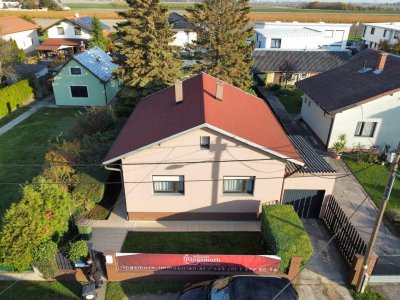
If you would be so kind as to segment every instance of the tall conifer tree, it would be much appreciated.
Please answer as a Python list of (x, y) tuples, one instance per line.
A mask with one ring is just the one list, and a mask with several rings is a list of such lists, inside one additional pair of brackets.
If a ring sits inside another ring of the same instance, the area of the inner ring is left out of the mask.
[(166, 7), (160, 4), (160, 0), (126, 0), (131, 9), (117, 13), (127, 21), (117, 24), (118, 32), (124, 41), (123, 45), (118, 47), (118, 50), (124, 57), (121, 63), (121, 67), (117, 72), (125, 85), (133, 88), (140, 96), (144, 96), (159, 90), (174, 83), (176, 79), (181, 78), (181, 73), (180, 68), (182, 63), (179, 56), (179, 47), (169, 45), (174, 39), (175, 34), (168, 22), (168, 11)]
[(188, 9), (189, 14), (188, 20), (192, 25), (197, 35), (197, 39), (189, 48), (195, 52), (197, 63), (193, 70), (196, 72), (204, 71), (218, 78), (245, 90), (249, 89), (252, 85), (252, 81), (250, 72), (252, 65), (251, 54), (254, 46), (249, 44), (245, 41), (252, 37), (252, 29), (249, 25), (249, 19), (248, 15), (250, 11), (249, 0), (204, 0), (200, 3), (196, 3), (193, 8)]
[(108, 43), (108, 39), (104, 36), (103, 31), (102, 25), (98, 18), (94, 16), (92, 20), (92, 24), (91, 25), (92, 29), (90, 31), (91, 39), (89, 42), (89, 48), (97, 46), (104, 50), (106, 50)]

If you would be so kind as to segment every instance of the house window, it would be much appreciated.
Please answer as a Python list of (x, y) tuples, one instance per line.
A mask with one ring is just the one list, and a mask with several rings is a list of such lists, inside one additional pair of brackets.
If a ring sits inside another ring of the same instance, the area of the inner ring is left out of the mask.
[(70, 86), (71, 94), (72, 97), (75, 98), (88, 98), (88, 91), (86, 86)]
[(65, 34), (64, 29), (63, 27), (57, 27), (58, 36), (59, 35), (64, 35)]
[(205, 148), (209, 149), (210, 147), (210, 136), (201, 136), (200, 139), (200, 146), (201, 148)]
[(81, 75), (81, 68), (75, 67), (71, 67), (70, 70), (71, 75)]
[(385, 29), (384, 32), (383, 37), (387, 37), (388, 30)]
[(281, 48), (281, 39), (271, 39), (271, 48)]
[(373, 35), (375, 31), (375, 29), (373, 26), (370, 31), (370, 34)]
[(324, 37), (328, 38), (332, 38), (334, 34), (334, 30), (325, 30), (324, 35)]
[(364, 27), (363, 33), (362, 37), (365, 37), (365, 35), (367, 27)]
[(179, 193), (184, 194), (184, 176), (153, 176), (153, 189), (154, 193)]
[(355, 136), (368, 137), (373, 137), (377, 123), (378, 122), (358, 122), (357, 125), (355, 133)]
[(255, 177), (224, 177), (223, 182), (223, 189), (224, 193), (242, 193), (253, 194), (254, 188)]
[(400, 31), (395, 31), (394, 36), (394, 38), (396, 38), (400, 36)]
[(79, 27), (74, 27), (74, 34), (77, 35), (81, 35), (81, 28)]

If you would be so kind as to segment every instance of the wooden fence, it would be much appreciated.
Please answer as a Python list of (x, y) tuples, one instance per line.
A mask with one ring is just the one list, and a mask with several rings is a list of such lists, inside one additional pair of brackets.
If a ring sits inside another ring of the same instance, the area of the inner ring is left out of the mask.
[(332, 234), (336, 234), (335, 241), (347, 264), (351, 267), (356, 254), (364, 255), (366, 251), (367, 245), (361, 237), (341, 208), (334, 197), (335, 196), (329, 196), (325, 213), (323, 219), (326, 225)]

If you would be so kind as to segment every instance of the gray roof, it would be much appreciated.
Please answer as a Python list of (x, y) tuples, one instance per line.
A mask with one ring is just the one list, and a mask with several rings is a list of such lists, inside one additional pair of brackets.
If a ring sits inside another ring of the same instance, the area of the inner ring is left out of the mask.
[(18, 74), (31, 74), (40, 72), (45, 69), (47, 69), (47, 65), (39, 64), (19, 64), (15, 66), (15, 72)]
[(286, 62), (290, 62), (293, 67), (293, 72), (314, 72), (319, 73), (327, 71), (345, 64), (351, 58), (351, 52), (346, 50), (346, 51), (310, 50), (272, 50), (256, 49), (252, 55), (254, 59), (253, 70), (254, 73), (263, 73), (280, 71), (281, 66)]
[(299, 166), (290, 162), (287, 163), (286, 170), (289, 173), (297, 172), (302, 173), (336, 173), (334, 169), (330, 166), (302, 136), (298, 135), (289, 135), (289, 138), (302, 158), (305, 164), (304, 166), (299, 168)]
[[(300, 89), (312, 99), (319, 104), (323, 110), (333, 114), (350, 108), (355, 106), (359, 103), (373, 100), (377, 97), (392, 93), (396, 90), (400, 90), (400, 57), (395, 55), (388, 55), (386, 63), (382, 72), (374, 72), (378, 63), (380, 56), (378, 51), (367, 49), (354, 56), (349, 62), (342, 66), (326, 72), (298, 82), (296, 84)], [(360, 72), (365, 64), (365, 72)]]
[(173, 12), (169, 14), (168, 21), (171, 26), (172, 24), (173, 29), (176, 30), (188, 30), (192, 28), (192, 25), (188, 22), (186, 20), (184, 16), (179, 14), (175, 12)]
[(118, 65), (113, 63), (111, 57), (100, 48), (96, 46), (96, 47), (90, 49), (86, 51), (80, 53), (74, 56), (73, 58), (86, 68), (92, 73), (99, 79), (104, 82), (107, 82), (112, 76), (114, 69), (118, 68)]

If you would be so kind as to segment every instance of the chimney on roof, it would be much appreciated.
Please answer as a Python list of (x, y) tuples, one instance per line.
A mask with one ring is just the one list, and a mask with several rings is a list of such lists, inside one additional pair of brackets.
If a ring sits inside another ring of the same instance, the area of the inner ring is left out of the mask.
[(182, 81), (177, 80), (175, 83), (175, 100), (176, 104), (182, 103), (183, 101), (183, 86)]
[(83, 41), (81, 41), (81, 44), (79, 46), (79, 51), (82, 52), (86, 50), (85, 47), (86, 47)]
[(222, 81), (218, 81), (216, 84), (216, 94), (215, 96), (217, 100), (222, 100), (223, 96), (223, 90), (224, 82)]
[(76, 12), (75, 15), (76, 18), (80, 18), (80, 16), (78, 12)]
[(389, 53), (380, 52), (382, 53), (379, 53), (378, 61), (377, 63), (376, 70), (382, 70), (384, 69), (388, 54)]

